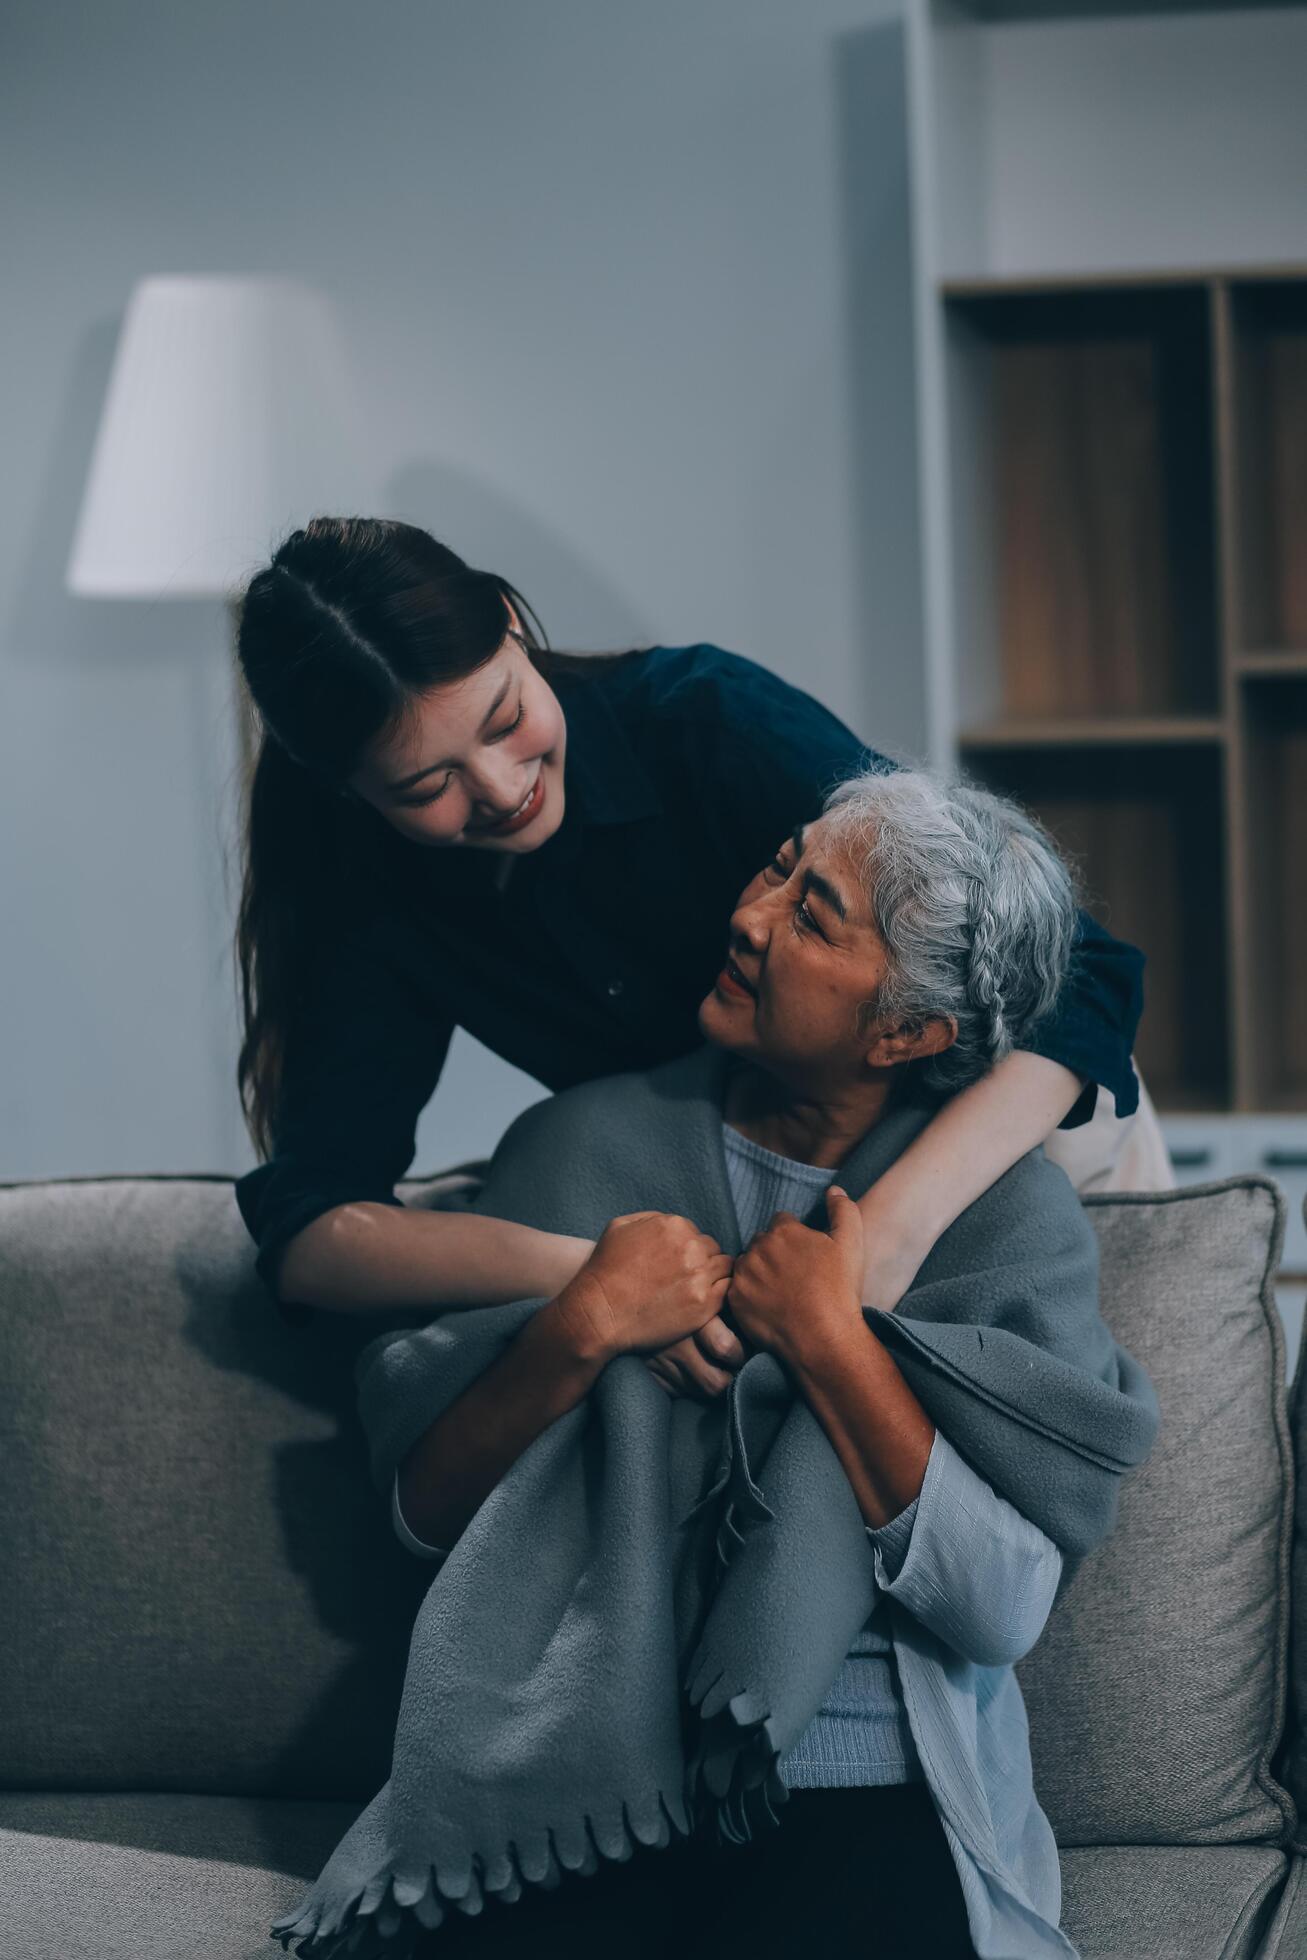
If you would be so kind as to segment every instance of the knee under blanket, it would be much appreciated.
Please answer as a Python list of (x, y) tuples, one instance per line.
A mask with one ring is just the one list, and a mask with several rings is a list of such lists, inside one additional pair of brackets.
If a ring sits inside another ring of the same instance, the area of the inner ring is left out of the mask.
[[(813, 1717), (875, 1599), (873, 1553), (853, 1491), (826, 1434), (773, 1355), (755, 1352), (712, 1406), (666, 1395), (636, 1355), (610, 1362), (586, 1400), (545, 1429), (486, 1499), (436, 1572), (414, 1623), (389, 1779), (346, 1834), (301, 1904), (273, 1924), (272, 1935), (305, 1956), (408, 1952), (420, 1930), (538, 1885), (703, 1826), (738, 1839), (775, 1822), (788, 1793), (775, 1765)], [(946, 1231), (894, 1313), (864, 1308), (868, 1322), (948, 1441), (1063, 1550), (1062, 1583), (1114, 1523), (1121, 1476), (1147, 1456), (1159, 1418), (1151, 1382), (1100, 1319), (1095, 1235), (1066, 1176), (1037, 1150), (1021, 1160)], [(685, 1214), (733, 1255), (740, 1247), (719, 1131), (729, 1056), (709, 1045), (654, 1070), (589, 1081), (530, 1107), (504, 1134), (474, 1208), (532, 1226), (597, 1238), (614, 1215), (649, 1208)], [(544, 1303), (535, 1299), (444, 1313), (427, 1326), (382, 1334), (358, 1355), (356, 1381), (375, 1485), (385, 1493), (406, 1451)], [(839, 1181), (858, 1199), (930, 1119), (934, 1106), (903, 1096), (843, 1161)]]

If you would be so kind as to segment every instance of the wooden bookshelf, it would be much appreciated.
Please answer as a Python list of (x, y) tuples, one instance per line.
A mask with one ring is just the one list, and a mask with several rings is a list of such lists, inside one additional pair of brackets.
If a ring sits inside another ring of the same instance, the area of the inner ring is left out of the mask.
[(1047, 720), (1018, 717), (961, 729), (958, 740), (962, 752), (1064, 746), (1080, 747), (1097, 746), (1196, 744), (1219, 742), (1224, 734), (1224, 724), (1219, 717), (1185, 716), (1088, 716)]
[(1306, 4), (1243, 6), (1215, 0), (904, 0), (927, 753), (1027, 802), (1076, 858), (1093, 910), (1149, 956), (1137, 1057), (1157, 1103), (1179, 1180), (1202, 1181), (1253, 1168), (1276, 1179), (1288, 1203), (1280, 1299), (1293, 1355), (1307, 1297), (1307, 905), (1307, 322)]
[(1019, 799), (1045, 822), (1076, 861), (1091, 910), (1147, 953), (1146, 1005), (1136, 1053), (1159, 1107), (1205, 1164), (1225, 1163), (1225, 1145), (1185, 1127), (1204, 1116), (1267, 1130), (1258, 1147), (1295, 1200), (1299, 1172), (1307, 1189), (1307, 922), (1301, 891), (1307, 856), (1307, 210), (1290, 186), (1290, 155), (1307, 167), (1307, 125), (1292, 74), (1307, 63), (1307, 12), (1015, 0), (908, 0), (908, 69), (929, 713), (933, 757)]
[(1288, 272), (1204, 270), (1151, 284), (1141, 274), (1083, 282), (951, 282), (942, 294), (951, 364), (951, 395), (967, 457), (954, 523), (972, 542), (964, 601), (975, 633), (957, 749), (970, 773), (1036, 811), (1078, 863), (1090, 904), (1112, 929), (1148, 952), (1148, 1003), (1137, 1052), (1161, 1108), (1280, 1112), (1307, 1109), (1307, 914), (1293, 881), (1307, 859), (1307, 271)]

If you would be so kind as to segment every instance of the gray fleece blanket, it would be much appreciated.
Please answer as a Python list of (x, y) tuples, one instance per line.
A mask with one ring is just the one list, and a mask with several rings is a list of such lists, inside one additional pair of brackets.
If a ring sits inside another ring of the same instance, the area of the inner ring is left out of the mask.
[[(610, 1362), (585, 1401), (546, 1428), (487, 1498), (436, 1572), (414, 1624), (389, 1779), (342, 1839), (302, 1902), (272, 1925), (272, 1936), (304, 1955), (405, 1954), (450, 1912), (501, 1911), (535, 1886), (697, 1830), (739, 1840), (777, 1822), (788, 1791), (775, 1765), (812, 1719), (876, 1598), (872, 1550), (855, 1496), (826, 1434), (775, 1356), (753, 1352), (714, 1404), (668, 1396), (633, 1354)], [(1159, 1417), (1151, 1382), (1099, 1317), (1096, 1239), (1069, 1181), (1038, 1149), (1019, 1162), (945, 1232), (895, 1312), (863, 1311), (936, 1424), (979, 1473), (1054, 1540), (1065, 1555), (1062, 1584), (1114, 1524), (1121, 1478), (1149, 1452)], [(496, 1217), (597, 1239), (612, 1217), (638, 1208), (683, 1213), (734, 1255), (741, 1249), (719, 1130), (729, 1056), (707, 1046), (659, 1068), (581, 1084), (529, 1108), (504, 1135), (474, 1207)], [(375, 1485), (388, 1495), (395, 1468), (424, 1430), (502, 1351), (543, 1300), (445, 1312), (428, 1326), (384, 1333), (361, 1351), (355, 1374)], [(839, 1181), (858, 1199), (930, 1119), (934, 1105), (903, 1094), (844, 1161)], [(824, 1203), (805, 1222), (825, 1226)]]

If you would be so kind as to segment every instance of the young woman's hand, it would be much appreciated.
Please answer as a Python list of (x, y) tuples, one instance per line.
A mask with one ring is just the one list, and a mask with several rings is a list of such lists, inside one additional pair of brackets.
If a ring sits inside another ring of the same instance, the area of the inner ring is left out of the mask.
[(686, 1395), (705, 1401), (714, 1400), (723, 1393), (746, 1357), (746, 1348), (722, 1316), (716, 1315), (693, 1334), (645, 1356), (646, 1366), (657, 1381), (672, 1395)]
[(717, 1316), (731, 1279), (733, 1263), (714, 1239), (681, 1215), (646, 1210), (612, 1218), (585, 1264), (557, 1297), (558, 1314), (580, 1354), (603, 1363), (621, 1353), (659, 1351), (693, 1334)]

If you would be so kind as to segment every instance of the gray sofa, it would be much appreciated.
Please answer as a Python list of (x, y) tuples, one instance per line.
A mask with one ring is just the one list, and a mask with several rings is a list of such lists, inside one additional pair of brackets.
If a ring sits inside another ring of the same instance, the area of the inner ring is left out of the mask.
[[(3, 1674), (0, 1678), (0, 1960), (238, 1960), (279, 1954), (267, 1924), (293, 1903), (385, 1775), (411, 1625), (431, 1574), (394, 1539), (386, 1503), (370, 1485), (353, 1399), (351, 1360), (382, 1322), (322, 1313), (292, 1329), (259, 1289), (228, 1179), (154, 1177), (0, 1186), (0, 1462), (4, 1463)], [(1307, 1397), (1298, 1368), (1295, 1418), (1286, 1406), (1281, 1328), (1269, 1285), (1283, 1231), (1283, 1199), (1268, 1180), (1249, 1175), (1160, 1195), (1089, 1198), (1102, 1252), (1104, 1316), (1153, 1374), (1164, 1416), (1154, 1456), (1124, 1488), (1118, 1532), (1085, 1563), (1020, 1672), (1029, 1712), (1037, 1789), (1062, 1847), (1064, 1926), (1086, 1960), (1282, 1960), (1307, 1955), (1307, 1840), (1291, 1795), (1307, 1814), (1307, 1516), (1295, 1521), (1292, 1423), (1307, 1468)], [(408, 1180), (406, 1202), (458, 1204), (457, 1182)]]

